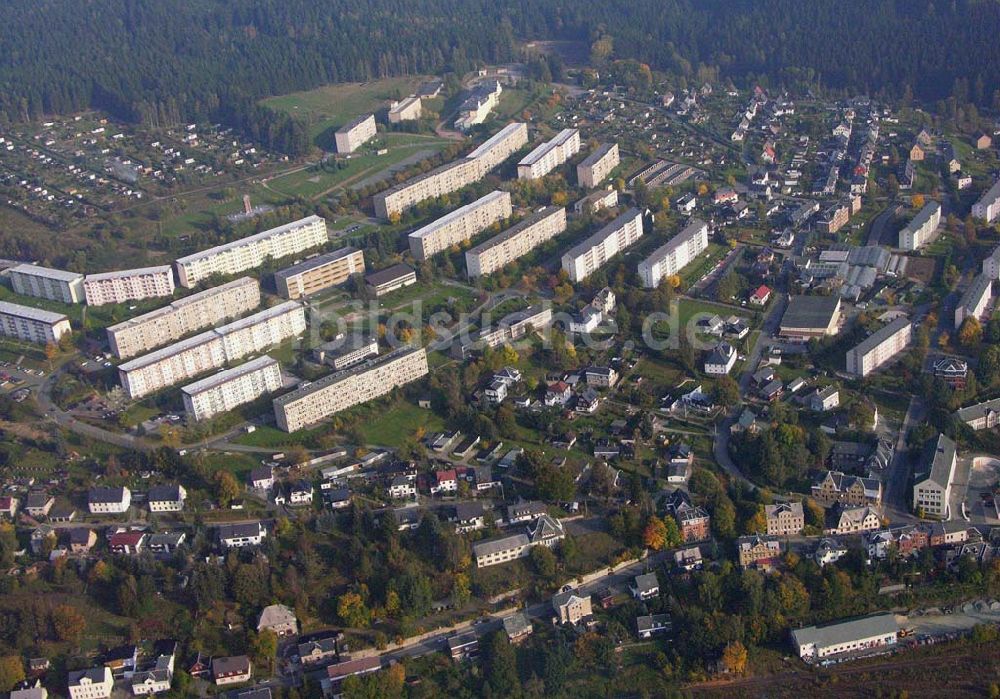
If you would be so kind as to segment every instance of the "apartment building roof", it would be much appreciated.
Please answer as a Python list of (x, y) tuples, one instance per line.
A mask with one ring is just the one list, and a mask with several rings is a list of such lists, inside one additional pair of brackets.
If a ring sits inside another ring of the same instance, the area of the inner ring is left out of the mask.
[(363, 373), (377, 365), (384, 364), (409, 354), (423, 352), (423, 348), (418, 348), (407, 346), (393, 351), (385, 355), (379, 356), (344, 370), (327, 375), (313, 382), (309, 386), (302, 387), (276, 398), (273, 403), (275, 407), (283, 406), (295, 401), (307, 395), (314, 393), (340, 381), (349, 376)]
[(626, 223), (641, 215), (639, 209), (632, 207), (583, 241), (570, 249), (565, 255), (573, 258), (578, 257), (586, 252), (607, 238), (615, 231), (626, 225)]
[(461, 218), (471, 212), (484, 206), (505, 198), (509, 198), (509, 193), (501, 190), (494, 190), (494, 191), (468, 204), (462, 206), (450, 212), (413, 232), (409, 234), (408, 238), (423, 238), (433, 234), (446, 225)]
[(217, 340), (220, 336), (216, 330), (208, 330), (194, 336), (179, 341), (175, 343), (151, 352), (119, 365), (119, 370), (127, 372), (137, 370), (156, 363), (179, 353)]
[(356, 248), (351, 246), (347, 246), (328, 253), (320, 255), (274, 273), (275, 279), (286, 279), (290, 277), (298, 275), (323, 266), (337, 260), (345, 258), (360, 251)]
[(489, 151), (502, 141), (521, 128), (526, 126), (520, 122), (512, 122), (485, 141), (467, 155), (467, 159), (477, 159)]
[(568, 128), (559, 132), (554, 138), (539, 145), (535, 148), (518, 163), (520, 165), (531, 165), (537, 162), (553, 149), (562, 145), (571, 139), (574, 135), (578, 133), (578, 129)]
[(264, 240), (287, 232), (294, 229), (325, 220), (318, 216), (312, 215), (307, 217), (272, 228), (259, 233), (206, 249), (177, 259), (176, 262), (181, 265), (210, 257), (230, 249), (242, 247), (248, 244)]
[(337, 133), (343, 134), (350, 131), (373, 118), (374, 114), (366, 114), (357, 117), (346, 123), (335, 132)]
[(474, 255), (479, 254), (517, 236), (526, 229), (553, 215), (557, 214), (563, 208), (554, 206), (546, 206), (529, 215), (514, 225), (510, 227), (493, 237), (469, 249), (466, 253)]
[(935, 213), (940, 210), (940, 204), (935, 201), (931, 201), (922, 208), (904, 228), (901, 232), (902, 234), (908, 231), (912, 232), (917, 230), (928, 223)]
[(171, 271), (171, 265), (163, 265), (149, 267), (130, 269), (94, 274), (88, 274), (84, 280), (88, 282), (93, 281), (102, 281), (111, 279), (132, 277), (137, 276), (161, 274)]
[(893, 335), (910, 324), (909, 318), (900, 317), (887, 324), (872, 334), (853, 349), (858, 353), (864, 354), (872, 350)]
[(174, 301), (167, 305), (108, 327), (108, 332), (115, 332), (139, 325), (182, 309), (238, 287), (258, 285), (257, 279), (249, 277), (242, 277), (216, 287), (210, 288)]
[(74, 281), (83, 277), (83, 275), (78, 273), (52, 268), (26, 263), (22, 263), (10, 269), (9, 272), (14, 273), (14, 272), (47, 278), (59, 281), (69, 282)]
[(231, 369), (227, 369), (183, 387), (182, 392), (192, 396), (211, 389), (245, 375), (272, 365), (277, 365), (277, 361), (267, 355), (263, 355)]
[(617, 144), (615, 143), (604, 143), (599, 146), (578, 165), (581, 167), (588, 167), (592, 166), (606, 156)]
[(214, 332), (221, 336), (255, 325), (280, 316), (302, 306), (298, 301), (287, 301), (270, 308), (260, 311), (217, 328)]
[(706, 222), (698, 218), (693, 218), (680, 232), (663, 245), (658, 248), (646, 258), (645, 262), (653, 264), (667, 257), (674, 251), (690, 241), (703, 228), (707, 228)]
[(373, 286), (379, 286), (396, 280), (415, 273), (412, 267), (405, 264), (400, 263), (381, 270), (370, 273), (365, 276), (366, 283)]
[(921, 468), (914, 475), (917, 483), (922, 481), (929, 480), (945, 488), (951, 480), (953, 463), (956, 455), (956, 443), (945, 435), (941, 434), (931, 450), (924, 454)]
[(0, 301), (0, 313), (14, 316), (29, 320), (52, 324), (68, 319), (65, 315), (36, 308), (8, 302), (4, 301)]

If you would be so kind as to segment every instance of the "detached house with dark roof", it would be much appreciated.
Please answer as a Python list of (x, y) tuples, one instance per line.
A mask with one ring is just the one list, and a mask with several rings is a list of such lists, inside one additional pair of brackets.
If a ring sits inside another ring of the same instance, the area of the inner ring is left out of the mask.
[(176, 484), (169, 485), (158, 485), (150, 488), (147, 498), (147, 503), (151, 513), (164, 512), (178, 512), (183, 510), (187, 493), (183, 486)]
[(103, 487), (90, 488), (88, 495), (88, 509), (91, 514), (123, 514), (127, 512), (131, 503), (131, 494), (128, 488), (124, 487), (115, 488)]

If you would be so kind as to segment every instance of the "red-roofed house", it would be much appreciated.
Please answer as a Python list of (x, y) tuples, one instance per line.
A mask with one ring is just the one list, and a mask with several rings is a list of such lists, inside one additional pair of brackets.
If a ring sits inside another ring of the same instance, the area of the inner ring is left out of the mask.
[(770, 288), (765, 285), (760, 285), (750, 296), (749, 301), (752, 305), (763, 306), (767, 303), (772, 293)]
[(0, 497), (0, 515), (13, 519), (17, 511), (18, 505), (18, 500), (10, 496)]
[(129, 531), (116, 533), (112, 535), (109, 541), (109, 548), (112, 553), (122, 555), (134, 555), (139, 553), (145, 545), (146, 533), (138, 531)]
[(434, 475), (434, 480), (430, 488), (431, 494), (436, 494), (452, 492), (456, 492), (458, 488), (457, 474), (454, 469), (436, 471)]
[(570, 399), (572, 395), (572, 389), (570, 385), (562, 381), (558, 381), (548, 385), (544, 402), (546, 406), (550, 406), (565, 405)]

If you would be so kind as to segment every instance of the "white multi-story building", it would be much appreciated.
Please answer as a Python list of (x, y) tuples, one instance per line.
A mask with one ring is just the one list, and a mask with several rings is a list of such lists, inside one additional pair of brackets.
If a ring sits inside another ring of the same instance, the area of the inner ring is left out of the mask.
[(187, 495), (186, 489), (181, 484), (163, 484), (151, 487), (147, 494), (147, 504), (150, 512), (179, 512), (183, 510)]
[(907, 349), (910, 344), (912, 336), (912, 324), (906, 317), (900, 317), (879, 329), (859, 344), (846, 353), (846, 371), (855, 376), (863, 378)]
[(361, 250), (351, 247), (346, 247), (315, 257), (275, 273), (274, 278), (279, 295), (289, 299), (297, 299), (346, 282), (354, 274), (363, 274), (365, 270), (364, 254)]
[(955, 309), (954, 320), (954, 325), (957, 330), (967, 318), (974, 318), (978, 320), (982, 318), (992, 297), (992, 287), (993, 279), (982, 272), (974, 278), (964, 293)]
[(992, 429), (1000, 424), (1000, 399), (994, 399), (959, 409), (955, 414), (958, 419), (969, 426), (972, 430)]
[(484, 122), (491, 112), (499, 103), (499, 99), (503, 89), (500, 81), (492, 80), (477, 86), (461, 105), (459, 109), (459, 116), (455, 122), (456, 128), (462, 131), (466, 131), (476, 125)]
[(949, 503), (957, 460), (956, 443), (941, 433), (933, 450), (924, 455), (922, 466), (914, 471), (913, 500), (913, 510), (922, 512), (923, 516), (944, 519), (948, 519), (950, 512)]
[(633, 244), (643, 235), (642, 213), (637, 208), (631, 208), (582, 242), (572, 248), (562, 256), (562, 268), (566, 271), (573, 282), (581, 281), (598, 269), (607, 261)]
[(608, 209), (617, 207), (619, 202), (619, 194), (617, 190), (610, 187), (606, 189), (596, 191), (582, 198), (575, 203), (573, 209), (575, 214), (592, 214), (603, 209)]
[(617, 143), (605, 143), (600, 146), (577, 166), (577, 176), (579, 185), (583, 188), (590, 189), (597, 187), (611, 172), (620, 163), (619, 148)]
[(78, 671), (71, 671), (68, 675), (68, 690), (70, 699), (106, 699), (111, 696), (114, 682), (110, 667), (104, 666)]
[(418, 120), (422, 114), (422, 106), (421, 97), (412, 95), (400, 101), (393, 101), (388, 112), (388, 119), (390, 123), (396, 124), (406, 121)]
[(129, 301), (172, 296), (175, 287), (172, 269), (169, 265), (158, 266), (117, 271), (86, 276), (83, 283), (86, 301), (88, 305), (96, 306), (123, 303)]
[(791, 630), (792, 643), (802, 659), (818, 659), (842, 653), (866, 651), (871, 651), (884, 647), (893, 647), (897, 642), (899, 627), (893, 614), (877, 615), (818, 627), (812, 626)]
[(335, 132), (335, 139), (337, 152), (343, 154), (352, 153), (376, 135), (377, 129), (374, 114), (369, 114), (357, 118), (346, 124)]
[(419, 379), (429, 373), (425, 349), (406, 347), (379, 358), (344, 371), (330, 375), (275, 399), (274, 408), (277, 424), (283, 431), (292, 432), (317, 423), (343, 410), (379, 397), (398, 387)]
[(518, 178), (523, 180), (541, 178), (570, 159), (579, 152), (581, 145), (580, 135), (577, 129), (568, 128), (561, 131), (552, 139), (539, 145), (520, 161), (517, 166)]
[(931, 236), (940, 224), (941, 214), (941, 204), (933, 201), (926, 204), (898, 234), (898, 247), (904, 250), (913, 251), (918, 249), (928, 242)]
[(287, 339), (300, 335), (306, 328), (304, 308), (297, 302), (289, 301), (134, 359), (119, 366), (119, 379), (128, 396), (134, 399), (154, 392), (262, 351)]
[(527, 126), (520, 122), (513, 122), (495, 134), (465, 157), (418, 176), (375, 195), (373, 202), (376, 215), (384, 219), (403, 212), (421, 202), (456, 191), (479, 180), (527, 144), (528, 138)]
[(408, 235), (410, 251), (418, 261), (423, 261), (438, 253), (473, 237), (493, 224), (508, 218), (512, 215), (511, 197), (509, 192), (496, 190), (475, 201), (459, 208)]
[(251, 277), (243, 277), (172, 302), (167, 306), (108, 327), (107, 334), (112, 353), (120, 359), (127, 359), (156, 348), (207, 327), (238, 317), (255, 309), (260, 305), (261, 297), (259, 282)]
[(231, 275), (259, 267), (268, 258), (276, 260), (294, 255), (306, 250), (327, 244), (329, 240), (325, 218), (313, 215), (266, 231), (217, 246), (180, 258), (175, 263), (180, 285), (190, 289), (213, 274)]
[(987, 258), (983, 260), (982, 267), (982, 273), (992, 281), (1000, 280), (1000, 246), (997, 246)]
[(131, 503), (131, 491), (126, 487), (113, 488), (109, 487), (94, 487), (88, 493), (88, 509), (91, 514), (123, 514), (128, 511)]
[(564, 208), (547, 206), (528, 216), (510, 228), (469, 250), (465, 254), (468, 276), (472, 278), (492, 273), (515, 261), (536, 247), (566, 230), (566, 213)]
[(708, 223), (696, 218), (691, 220), (685, 228), (665, 244), (656, 250), (638, 265), (638, 273), (644, 287), (655, 288), (664, 278), (678, 273), (708, 247)]
[(219, 542), (223, 548), (228, 549), (252, 546), (259, 546), (267, 536), (267, 529), (260, 521), (247, 523), (225, 524), (219, 525), (217, 532)]
[(208, 419), (247, 403), (251, 402), (264, 395), (279, 390), (283, 384), (279, 365), (277, 361), (267, 356), (262, 356), (236, 367), (223, 371), (182, 388), (182, 394), (186, 412), (193, 419), (197, 421)]
[(982, 196), (972, 207), (972, 216), (984, 220), (988, 223), (992, 223), (1000, 217), (1000, 179), (982, 195)]
[(11, 280), (13, 290), (19, 294), (52, 300), (69, 304), (84, 302), (83, 275), (72, 272), (28, 264), (21, 264), (10, 269), (7, 273)]
[(0, 334), (28, 342), (43, 344), (57, 344), (62, 336), (71, 331), (70, 323), (65, 315), (32, 307), (0, 301)]

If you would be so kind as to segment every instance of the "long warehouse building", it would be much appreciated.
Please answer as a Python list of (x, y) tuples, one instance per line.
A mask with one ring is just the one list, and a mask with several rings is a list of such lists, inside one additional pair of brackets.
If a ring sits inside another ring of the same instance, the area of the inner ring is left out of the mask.
[(566, 230), (566, 210), (561, 207), (547, 206), (528, 216), (506, 230), (469, 250), (465, 254), (468, 276), (473, 278), (492, 273), (515, 261), (540, 245)]
[(473, 202), (457, 209), (409, 234), (408, 239), (411, 252), (416, 260), (423, 261), (449, 248), (473, 237), (493, 224), (508, 218), (512, 215), (511, 197), (509, 192), (496, 190)]
[(518, 179), (539, 179), (569, 160), (580, 151), (581, 143), (579, 130), (568, 128), (561, 131), (552, 139), (539, 145), (534, 149), (517, 164)]
[(234, 275), (261, 266), (267, 258), (276, 260), (294, 255), (303, 251), (327, 244), (329, 240), (325, 218), (313, 215), (296, 221), (180, 258), (175, 263), (180, 285), (190, 289), (213, 274)]
[(65, 315), (18, 304), (0, 301), (0, 335), (34, 343), (45, 344), (57, 344), (62, 336), (71, 331), (70, 323)]
[(175, 301), (167, 306), (108, 327), (106, 331), (112, 353), (119, 359), (128, 359), (175, 341), (185, 336), (208, 327), (239, 317), (258, 308), (261, 302), (261, 294), (258, 280), (248, 277), (243, 277)]
[(891, 360), (899, 354), (907, 349), (911, 341), (912, 335), (912, 324), (906, 317), (900, 317), (879, 329), (859, 344), (846, 353), (846, 371), (855, 376), (863, 378)]
[(520, 122), (513, 122), (495, 134), (465, 157), (437, 168), (379, 193), (373, 199), (375, 212), (378, 217), (388, 220), (392, 215), (401, 213), (423, 201), (456, 191), (479, 180), (527, 144), (528, 140), (527, 126)]
[(30, 264), (20, 264), (7, 271), (10, 278), (13, 290), (19, 294), (70, 304), (83, 303), (85, 299), (83, 284), (84, 278), (82, 274)]
[(273, 404), (278, 427), (287, 432), (293, 432), (317, 423), (341, 411), (387, 394), (395, 388), (417, 380), (429, 373), (425, 349), (406, 347), (347, 370), (324, 377), (310, 384), (275, 399)]
[(128, 301), (167, 297), (173, 294), (175, 287), (172, 268), (168, 265), (131, 269), (89, 275), (85, 277), (83, 285), (87, 305), (95, 306), (124, 303)]
[(129, 397), (135, 399), (223, 366), (264, 350), (285, 340), (302, 334), (306, 328), (304, 308), (299, 302), (289, 301), (278, 305), (140, 357), (119, 366), (119, 381)]
[(631, 208), (582, 242), (572, 248), (562, 256), (562, 267), (569, 275), (571, 281), (578, 282), (586, 278), (613, 257), (635, 243), (643, 234), (642, 213), (636, 208)]
[(363, 274), (365, 270), (364, 256), (361, 250), (353, 247), (346, 247), (321, 255), (275, 273), (274, 278), (278, 293), (286, 299), (296, 299), (346, 282), (354, 274)]
[(644, 288), (656, 288), (661, 280), (678, 273), (708, 247), (708, 223), (696, 218), (691, 220), (683, 230), (655, 251), (638, 265), (638, 272)]
[(205, 420), (255, 400), (266, 394), (275, 392), (283, 386), (279, 363), (274, 359), (265, 355), (233, 368), (225, 370), (182, 388), (182, 394), (186, 413), (195, 421)]
[(620, 163), (619, 148), (617, 143), (606, 143), (600, 145), (597, 149), (577, 165), (577, 176), (580, 187), (590, 189), (597, 187), (611, 172)]

